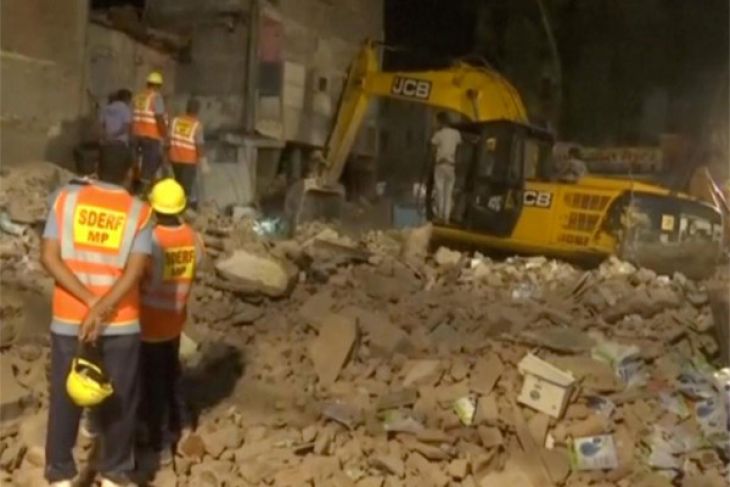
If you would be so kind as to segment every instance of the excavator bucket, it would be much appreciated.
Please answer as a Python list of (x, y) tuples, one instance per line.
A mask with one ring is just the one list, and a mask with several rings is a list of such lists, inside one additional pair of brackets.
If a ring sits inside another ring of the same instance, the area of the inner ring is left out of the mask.
[[(637, 195), (624, 214), (625, 227), (617, 256), (636, 265), (651, 269), (658, 273), (670, 275), (678, 271), (691, 279), (703, 279), (713, 274), (721, 257), (722, 219), (712, 206), (694, 200), (672, 199), (647, 195)], [(674, 234), (664, 231), (669, 229), (671, 224)]]
[(292, 185), (287, 192), (285, 203), (285, 215), (292, 230), (302, 223), (313, 221), (326, 221), (341, 220), (344, 213), (345, 191), (343, 185), (329, 186), (320, 186), (314, 178), (307, 178)]

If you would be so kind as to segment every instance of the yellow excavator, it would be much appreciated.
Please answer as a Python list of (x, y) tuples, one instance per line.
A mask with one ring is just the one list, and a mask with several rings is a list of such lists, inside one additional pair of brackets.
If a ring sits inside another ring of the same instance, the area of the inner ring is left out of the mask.
[(494, 70), (458, 63), (448, 69), (416, 72), (382, 72), (380, 68), (375, 44), (367, 41), (350, 66), (334, 123), (319, 168), (289, 192), (287, 210), (293, 223), (316, 218), (340, 217), (344, 190), (339, 181), (372, 97), (387, 97), (459, 113), (468, 122), (455, 125), (464, 140), (457, 159), (457, 183), (454, 207), (448, 225), (434, 220), (434, 185), (431, 177), (426, 185), (425, 214), (433, 224), (433, 241), (510, 253), (538, 254), (565, 259), (596, 262), (614, 254), (633, 263), (664, 273), (682, 272), (689, 277), (702, 278), (713, 271), (722, 251), (723, 214), (716, 207), (660, 186), (627, 178), (586, 176), (570, 182), (560, 180), (552, 155), (553, 135), (531, 124), (519, 93), (504, 77)]

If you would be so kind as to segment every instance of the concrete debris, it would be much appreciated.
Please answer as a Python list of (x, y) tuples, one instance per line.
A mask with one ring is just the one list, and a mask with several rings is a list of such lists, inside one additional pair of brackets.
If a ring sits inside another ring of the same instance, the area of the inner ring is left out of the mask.
[(245, 286), (250, 286), (264, 294), (271, 297), (281, 297), (289, 291), (297, 274), (293, 265), (285, 261), (277, 259), (272, 256), (261, 255), (242, 249), (237, 249), (231, 256), (216, 263), (216, 269), (219, 274), (226, 279)]
[(71, 179), (73, 174), (51, 162), (39, 161), (37, 162), (30, 162), (19, 167), (5, 168), (0, 173), (2, 184), (0, 194), (0, 208), (7, 212), (10, 220), (16, 223), (25, 224), (31, 224), (45, 221), (48, 212), (49, 196)]
[(460, 252), (449, 249), (445, 247), (440, 247), (434, 255), (434, 259), (437, 264), (442, 267), (452, 267), (458, 265), (462, 258), (462, 254)]
[[(248, 215), (235, 220), (204, 206), (191, 222), (211, 244), (190, 303), (190, 320), (181, 347), (188, 401), (197, 415), (196, 428), (180, 440), (175, 459), (175, 478), (161, 471), (153, 485), (389, 486), (590, 486), (609, 487), (679, 485), (691, 487), (727, 484), (729, 376), (715, 359), (726, 355), (727, 325), (722, 330), (721, 289), (727, 290), (728, 276), (724, 268), (709, 282), (694, 282), (682, 276), (659, 276), (612, 258), (591, 271), (539, 257), (497, 260), (444, 248), (428, 259), (429, 227), (403, 232), (370, 232), (357, 240), (321, 223), (304, 225), (287, 241), (269, 241)], [(12, 181), (23, 190), (0, 202), (9, 224), (0, 228), (0, 326), (0, 413), (0, 482), (39, 486), (47, 410), (48, 318), (38, 315), (38, 302), (49, 302), (52, 285), (38, 263), (38, 223), (46, 217), (48, 188), (45, 177), (25, 176), (32, 182)], [(27, 214), (10, 200), (29, 197), (28, 208), (43, 207)], [(40, 327), (34, 339), (26, 334), (31, 326)]]
[(320, 327), (319, 336), (310, 344), (310, 356), (321, 385), (328, 386), (334, 383), (347, 360), (357, 337), (357, 327), (353, 319), (337, 314), (329, 314), (324, 319)]
[(21, 417), (25, 407), (28, 406), (32, 398), (31, 392), (22, 387), (13, 369), (12, 363), (4, 356), (0, 361), (0, 382), (2, 389), (2, 394), (0, 394), (0, 422), (4, 425)]

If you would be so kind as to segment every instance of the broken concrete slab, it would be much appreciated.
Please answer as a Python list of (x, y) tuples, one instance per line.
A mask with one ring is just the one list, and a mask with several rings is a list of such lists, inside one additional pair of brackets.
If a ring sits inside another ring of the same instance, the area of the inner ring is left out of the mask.
[(538, 346), (561, 352), (574, 353), (588, 352), (596, 343), (594, 339), (587, 334), (579, 330), (561, 327), (554, 327), (550, 328), (543, 328), (536, 330), (532, 330), (521, 333), (519, 337), (531, 345)]
[(10, 361), (3, 358), (0, 362), (0, 422), (4, 423), (19, 418), (23, 412), (24, 408), (32, 401), (32, 393), (20, 385), (16, 378)]
[(369, 463), (374, 467), (394, 475), (399, 478), (403, 478), (405, 474), (405, 464), (401, 459), (394, 455), (376, 454), (369, 458)]
[(338, 400), (328, 402), (322, 405), (322, 416), (337, 422), (341, 424), (350, 430), (353, 430), (356, 426), (362, 422), (362, 413), (360, 409), (350, 404)]
[(623, 387), (611, 366), (604, 362), (599, 361), (587, 356), (562, 356), (560, 357), (551, 357), (550, 360), (556, 367), (571, 373), (580, 381), (582, 386), (600, 392), (614, 392), (622, 389)]
[(213, 458), (219, 458), (225, 450), (234, 450), (238, 448), (243, 441), (243, 436), (241, 430), (234, 425), (219, 427), (201, 428), (198, 433), (204, 445), (205, 452)]
[(493, 394), (485, 397), (481, 397), (478, 401), (477, 405), (477, 409), (475, 417), (475, 422), (479, 423), (496, 424), (500, 416), (496, 399)]
[(335, 302), (330, 290), (326, 289), (309, 296), (300, 307), (298, 311), (299, 316), (307, 323), (313, 327), (318, 328), (322, 318), (328, 315), (333, 309)]
[(436, 263), (440, 266), (445, 267), (452, 267), (458, 265), (462, 258), (461, 252), (455, 251), (450, 249), (446, 247), (439, 247), (434, 255), (434, 259)]
[(462, 480), (467, 476), (468, 472), (468, 462), (464, 459), (457, 459), (450, 462), (447, 468), (449, 475), (456, 480)]
[(483, 447), (488, 449), (500, 446), (504, 443), (504, 439), (502, 434), (499, 428), (494, 427), (478, 426), (477, 431), (479, 436)]
[(412, 405), (418, 400), (418, 393), (416, 389), (410, 388), (405, 388), (403, 389), (390, 391), (379, 398), (376, 404), (376, 408), (381, 411), (384, 410), (395, 409)]
[(327, 386), (334, 383), (350, 354), (357, 337), (357, 327), (354, 319), (337, 314), (331, 313), (324, 318), (320, 327), (319, 335), (311, 344), (309, 348), (310, 356), (321, 385)]
[(413, 347), (407, 334), (401, 329), (393, 324), (389, 318), (383, 313), (378, 311), (371, 311), (358, 307), (351, 307), (346, 310), (343, 310), (343, 314), (353, 315), (357, 318), (359, 327), (363, 334), (367, 336), (373, 356), (391, 357), (394, 353), (401, 353), (406, 354), (410, 352)]
[(511, 452), (508, 460), (503, 469), (499, 471), (490, 472), (483, 476), (479, 483), (479, 487), (504, 487), (509, 486), (532, 487), (542, 487), (550, 484), (538, 484), (534, 483), (530, 473), (534, 460), (525, 453), (519, 452)]
[(422, 359), (420, 360), (409, 361), (404, 367), (405, 375), (403, 382), (404, 387), (409, 387), (415, 385), (419, 385), (420, 382), (428, 382), (429, 380), (436, 379), (439, 373), (441, 361), (434, 359)]
[(493, 353), (489, 353), (486, 357), (481, 357), (475, 365), (470, 377), (469, 386), (472, 391), (484, 395), (489, 395), (497, 382), (502, 373), (504, 366), (502, 362), (497, 355)]
[(243, 249), (236, 249), (230, 257), (220, 260), (216, 264), (216, 270), (223, 278), (245, 286), (250, 286), (253, 290), (272, 297), (280, 297), (286, 295), (291, 289), (298, 274), (296, 267), (292, 264), (284, 260), (269, 255), (259, 254)]
[(445, 487), (449, 484), (450, 478), (437, 466), (429, 461), (423, 456), (417, 452), (413, 452), (407, 457), (406, 465), (422, 475), (423, 481), (427, 482), (435, 487)]
[(47, 411), (40, 411), (34, 415), (23, 420), (20, 426), (18, 436), (20, 443), (24, 445), (26, 449), (25, 460), (36, 467), (45, 467), (45, 444), (47, 427), (48, 415)]

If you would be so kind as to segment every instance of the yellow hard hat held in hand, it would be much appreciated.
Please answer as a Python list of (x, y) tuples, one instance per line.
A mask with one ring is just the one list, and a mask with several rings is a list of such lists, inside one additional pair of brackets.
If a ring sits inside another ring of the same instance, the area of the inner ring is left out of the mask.
[(66, 387), (67, 392), (72, 401), (77, 405), (81, 407), (89, 407), (98, 405), (113, 394), (113, 387), (106, 377), (100, 366), (84, 358), (78, 356), (72, 360), (71, 369), (67, 378)]
[(149, 74), (146, 81), (150, 84), (161, 85), (163, 84), (163, 79), (162, 74), (158, 71), (153, 71), (149, 73)]
[(186, 206), (186, 196), (183, 188), (178, 182), (171, 178), (166, 178), (156, 183), (153, 187), (149, 195), (149, 201), (154, 211), (162, 214), (171, 215), (175, 215), (182, 212)]

